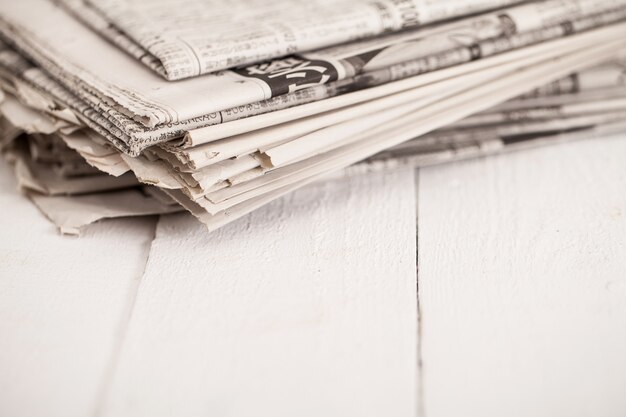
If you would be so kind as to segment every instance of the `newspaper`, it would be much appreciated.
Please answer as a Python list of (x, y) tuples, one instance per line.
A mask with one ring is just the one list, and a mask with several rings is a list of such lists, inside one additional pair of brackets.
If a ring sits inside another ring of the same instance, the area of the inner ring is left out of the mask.
[(159, 73), (172, 80), (195, 76), (291, 54), (315, 49), (391, 32), (418, 27), (425, 24), (505, 6), (518, 0), (475, 0), (471, 2), (460, 2), (456, 0), (404, 0), (400, 1), (314, 0), (303, 1), (275, 0), (236, 0), (225, 3), (217, 0), (200, 2), (192, 0), (162, 1), (156, 4), (150, 1), (136, 1), (132, 3), (116, 0), (85, 1), (79, 14), (94, 19), (98, 16), (110, 26), (104, 33), (132, 54), (149, 57), (143, 61)]
[[(283, 66), (285, 60), (266, 64), (280, 68), (277, 79), (268, 78), (278, 74), (245, 75), (246, 69), (224, 71), (175, 83), (168, 83), (144, 68), (138, 61), (120, 51), (74, 19), (64, 10), (45, 0), (28, 0), (21, 2), (10, 2), (0, 6), (0, 32), (43, 69), (44, 73), (32, 78), (43, 85), (51, 83), (44, 78), (49, 75), (66, 90), (64, 98), (69, 106), (77, 109), (94, 129), (104, 129), (106, 135), (123, 150), (133, 154), (152, 144), (180, 136), (184, 131), (266, 111), (323, 99), (327, 97), (394, 80), (477, 58), (475, 51), (485, 49), (481, 56), (512, 49), (623, 19), (625, 13), (618, 0), (589, 0), (536, 2), (500, 11), (500, 17), (494, 13), (472, 18), (472, 24), (452, 23), (441, 29), (427, 29), (431, 36), (417, 35), (388, 40), (385, 49), (376, 51), (387, 62), (405, 61), (401, 67), (380, 69), (350, 76), (360, 64), (355, 63), (380, 46), (372, 43), (364, 51), (355, 48), (350, 52), (335, 48), (326, 58), (333, 62), (340, 58), (342, 63), (332, 71), (337, 74), (323, 80), (318, 70), (303, 71)], [(481, 39), (500, 32), (507, 43), (485, 39), (490, 44), (477, 49), (473, 43), (447, 52), (457, 57), (455, 62), (445, 55), (428, 60), (442, 63), (438, 66), (424, 67), (423, 45), (434, 45), (432, 52), (445, 53), (444, 48), (459, 43), (458, 39)], [(303, 74), (305, 87), (287, 95), (280, 93), (293, 84), (292, 77)], [(306, 74), (313, 74), (319, 84), (328, 83), (317, 87), (311, 87)], [(73, 0), (70, 7), (74, 12), (85, 5)], [(415, 53), (389, 53), (394, 49)], [(67, 48), (67, 39), (72, 39), (72, 48)], [(266, 102), (275, 94), (279, 94), (274, 101)], [(117, 68), (125, 68), (123, 74)]]
[[(147, 170), (144, 172), (136, 168), (139, 173), (141, 179), (148, 182), (163, 181), (163, 179), (155, 179), (149, 175), (162, 175), (153, 170)], [(208, 203), (204, 203), (204, 206), (207, 207), (215, 213), (219, 213), (220, 208), (227, 207), (232, 207), (231, 204), (235, 204), (236, 205), (240, 202), (246, 201), (239, 199), (234, 199), (225, 204), (218, 205), (214, 207), (210, 206)], [(170, 184), (170, 189), (181, 189), (180, 185), (172, 187)], [(255, 189), (254, 199), (256, 197), (258, 191)], [(233, 192), (239, 192), (237, 189), (233, 188)], [(246, 184), (246, 188), (250, 186), (250, 184)], [(550, 66), (554, 67), (555, 63)], [(174, 179), (173, 184), (176, 184)], [(608, 45), (607, 47), (612, 46)]]
[(254, 179), (241, 186), (230, 187), (226, 193), (220, 191), (216, 192), (219, 203), (198, 200), (209, 213), (217, 214), (247, 201), (278, 190), (282, 188), (309, 182), (326, 172), (353, 163), (379, 151), (430, 131), (468, 115), (475, 111), (485, 109), (507, 97), (512, 97), (532, 87), (546, 82), (565, 67), (572, 65), (586, 66), (590, 59), (602, 56), (606, 59), (610, 56), (617, 45), (623, 45), (625, 41), (617, 41), (584, 53), (579, 53), (551, 62), (536, 66), (526, 71), (516, 71), (491, 83), (477, 87), (450, 100), (450, 106), (444, 110), (431, 114), (426, 110), (424, 119), (416, 114), (401, 118), (392, 126), (385, 126), (370, 130), (369, 135), (361, 140), (294, 164), (274, 170), (261, 178)]
[(80, 234), (82, 228), (99, 220), (112, 218), (141, 216), (165, 214), (177, 212), (184, 210), (172, 200), (172, 204), (166, 204), (139, 189), (135, 188), (101, 193), (86, 194), (78, 196), (48, 196), (37, 194), (33, 194), (29, 196), (42, 213), (54, 223), (62, 234), (76, 235)]
[[(185, 1), (181, 4), (74, 0), (30, 0), (0, 4), (0, 105), (3, 154), (13, 165), (21, 188), (66, 233), (76, 233), (85, 224), (111, 216), (138, 215), (186, 209), (213, 230), (286, 193), (314, 181), (331, 180), (338, 170), (384, 169), (402, 164), (425, 165), (573, 139), (626, 127), (626, 3), (622, 0), (593, 0), (469, 3), (468, 9), (448, 1), (338, 2), (334, 15), (318, 25), (316, 29), (333, 28), (337, 33), (316, 34), (311, 22), (322, 21), (332, 5), (321, 1), (309, 2), (301, 8), (319, 6), (319, 15), (309, 13), (310, 23), (301, 23), (297, 9), (275, 0), (263, 7), (252, 1), (236, 1), (232, 10), (216, 4)], [(371, 32), (374, 15), (384, 27), (384, 9), (400, 11), (409, 4), (424, 12), (410, 24), (394, 26), (403, 16), (388, 15), (390, 28)], [(276, 30), (292, 26), (298, 36), (291, 51)], [(197, 29), (219, 18), (211, 34)], [(222, 20), (232, 15), (242, 19), (239, 26)], [(267, 42), (252, 52), (249, 42)], [(273, 10), (267, 21), (258, 18)], [(163, 77), (186, 78), (173, 82)], [(237, 6), (251, 9), (244, 14)]]

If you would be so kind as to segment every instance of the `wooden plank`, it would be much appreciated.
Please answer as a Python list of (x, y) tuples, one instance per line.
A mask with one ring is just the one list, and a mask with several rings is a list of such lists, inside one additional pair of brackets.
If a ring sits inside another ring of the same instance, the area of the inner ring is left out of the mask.
[(415, 243), (415, 208), (413, 172), (407, 169), (396, 173), (374, 173), (306, 187), (210, 235), (197, 221), (185, 215), (162, 216), (112, 383), (102, 415), (107, 416), (165, 415), (214, 416), (415, 416), (416, 397), (417, 346)]
[(141, 276), (154, 232), (155, 219), (114, 220), (90, 226), (80, 238), (64, 237), (36, 210), (35, 206), (17, 192), (14, 178), (5, 162), (0, 163), (0, 299), (0, 415), (16, 417), (65, 417), (93, 415), (106, 372), (115, 351), (118, 335), (136, 288), (137, 279)]
[(626, 211), (626, 133), (618, 137), (596, 139), (428, 169), (420, 170), (418, 225), (419, 300), (422, 326), (421, 350), (425, 416), (613, 416), (626, 414)]

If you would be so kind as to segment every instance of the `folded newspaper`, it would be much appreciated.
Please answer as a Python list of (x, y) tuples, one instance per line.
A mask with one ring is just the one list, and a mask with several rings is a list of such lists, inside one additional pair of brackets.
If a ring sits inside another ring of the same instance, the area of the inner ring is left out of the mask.
[(0, 3), (0, 145), (5, 158), (12, 164), (21, 189), (65, 233), (77, 233), (82, 226), (106, 217), (146, 215), (188, 210), (212, 231), (287, 193), (314, 181), (331, 181), (338, 175), (405, 165), (420, 166), (626, 130), (626, 0), (437, 0), (233, 0), (229, 2), (182, 0), (145, 1), (139, 0), (25, 0)]

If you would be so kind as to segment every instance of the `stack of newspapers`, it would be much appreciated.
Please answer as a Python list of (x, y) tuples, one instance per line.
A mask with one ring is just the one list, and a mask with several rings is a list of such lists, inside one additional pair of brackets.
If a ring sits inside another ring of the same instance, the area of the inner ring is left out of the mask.
[(626, 0), (233, 0), (226, 2), (214, 0), (8, 0), (0, 2), (1, 151), (13, 167), (21, 188), (64, 233), (76, 233), (84, 225), (106, 217), (142, 215), (188, 210), (212, 231), (281, 196), (314, 181), (332, 181), (345, 172), (430, 164), (626, 130)]

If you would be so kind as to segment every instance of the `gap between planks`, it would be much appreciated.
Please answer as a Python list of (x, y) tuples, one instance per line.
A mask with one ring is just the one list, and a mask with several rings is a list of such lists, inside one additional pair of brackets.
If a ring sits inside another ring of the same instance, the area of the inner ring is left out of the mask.
[(420, 196), (419, 191), (420, 168), (414, 171), (415, 203), (415, 247), (416, 291), (416, 307), (417, 325), (416, 329), (417, 337), (417, 345), (416, 354), (417, 358), (416, 379), (417, 377), (416, 412), (418, 417), (425, 417), (423, 389), (423, 380), (422, 343), (422, 314), (420, 304), (420, 295), (419, 288), (420, 284), (419, 263), (419, 200)]
[(597, 138), (421, 170), (419, 208), (419, 287), (422, 329), (424, 406), (427, 417), (468, 416), (610, 416), (626, 415), (626, 331), (626, 177), (623, 170), (626, 157), (626, 132), (612, 137)]
[(218, 411), (223, 415), (243, 416), (269, 412), (275, 415), (315, 415), (320, 412), (327, 416), (375, 415), (392, 410), (399, 416), (415, 416), (420, 402), (418, 396), (417, 310), (415, 190), (414, 171), (406, 170), (390, 173), (371, 173), (310, 186), (282, 199), (211, 235), (189, 215), (161, 216), (144, 275), (137, 287), (137, 296), (112, 367), (99, 408), (100, 416), (163, 415), (174, 410), (197, 416)]
[(163, 216), (150, 216), (154, 222), (152, 226), (152, 236), (146, 244), (147, 247), (145, 259), (143, 263), (143, 268), (138, 276), (133, 281), (128, 298), (127, 306), (123, 312), (121, 321), (118, 328), (117, 336), (117, 340), (112, 350), (108, 365), (102, 378), (95, 403), (95, 416), (102, 416), (104, 402), (111, 384), (114, 373), (119, 361), (119, 356), (128, 330), (128, 326), (131, 320), (140, 287), (149, 261), (152, 248), (152, 244), (156, 236), (158, 225)]

